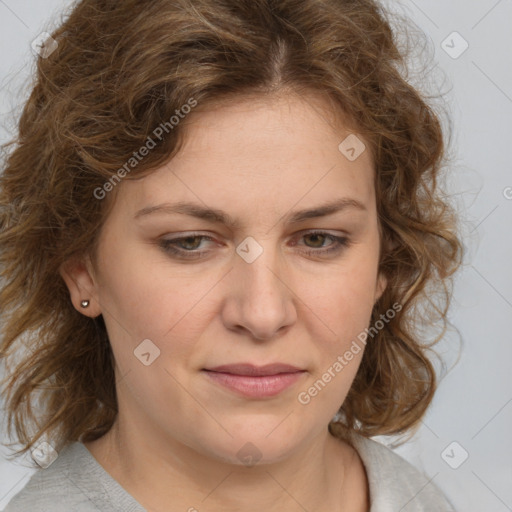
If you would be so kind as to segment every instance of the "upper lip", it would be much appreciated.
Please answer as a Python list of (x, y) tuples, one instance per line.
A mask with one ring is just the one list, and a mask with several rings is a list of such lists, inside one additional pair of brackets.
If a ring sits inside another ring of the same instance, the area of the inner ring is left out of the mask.
[(227, 373), (236, 375), (261, 376), (276, 375), (282, 373), (294, 373), (304, 371), (303, 369), (292, 365), (281, 363), (274, 363), (261, 366), (257, 366), (249, 363), (238, 363), (236, 364), (230, 364), (218, 366), (210, 368), (205, 368), (205, 370), (223, 373)]

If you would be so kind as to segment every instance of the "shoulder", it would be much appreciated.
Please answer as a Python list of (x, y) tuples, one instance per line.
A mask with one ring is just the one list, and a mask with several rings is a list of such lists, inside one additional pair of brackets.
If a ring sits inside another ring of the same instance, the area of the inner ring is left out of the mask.
[(435, 477), (428, 478), (410, 463), (386, 446), (374, 440), (355, 434), (350, 441), (352, 445), (357, 451), (364, 465), (368, 478), (371, 506), (371, 512), (382, 512), (395, 509), (404, 512), (425, 512), (435, 510), (439, 512), (455, 512), (453, 507), (433, 481)]
[(45, 469), (38, 469), (25, 486), (9, 503), (3, 512), (24, 512), (29, 510), (33, 512), (62, 512), (71, 510), (82, 512), (99, 510), (87, 499), (87, 488), (81, 488), (82, 482), (75, 482), (73, 476), (83, 460), (85, 455), (82, 450), (82, 446), (78, 443), (73, 443), (62, 450), (55, 461)]
[(57, 458), (51, 465), (44, 469), (38, 469), (21, 491), (12, 498), (3, 512), (70, 512), (111, 512), (122, 511), (138, 512), (143, 510), (101, 467), (82, 443), (74, 442), (62, 449)]

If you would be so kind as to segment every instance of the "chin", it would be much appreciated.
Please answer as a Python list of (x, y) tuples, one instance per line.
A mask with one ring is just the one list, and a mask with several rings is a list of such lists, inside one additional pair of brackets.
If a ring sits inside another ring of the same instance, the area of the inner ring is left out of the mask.
[(287, 458), (306, 440), (305, 432), (296, 431), (288, 425), (284, 426), (284, 421), (280, 426), (279, 422), (273, 416), (273, 421), (252, 423), (248, 419), (245, 425), (239, 425), (235, 428), (226, 427), (233, 437), (224, 432), (220, 437), (216, 434), (217, 439), (203, 439), (203, 450), (207, 451), (211, 457), (233, 465), (250, 467), (255, 465), (270, 464), (276, 463)]

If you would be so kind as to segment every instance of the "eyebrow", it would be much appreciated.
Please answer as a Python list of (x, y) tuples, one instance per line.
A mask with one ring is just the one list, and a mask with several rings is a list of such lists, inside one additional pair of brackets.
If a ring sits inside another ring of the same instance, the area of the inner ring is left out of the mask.
[[(179, 202), (177, 203), (164, 203), (154, 206), (145, 207), (137, 212), (133, 218), (138, 219), (155, 213), (178, 214), (182, 214), (209, 221), (215, 223), (223, 224), (233, 229), (240, 229), (240, 223), (228, 214), (220, 209), (206, 208), (198, 204), (190, 202)], [(341, 198), (313, 208), (292, 212), (285, 216), (285, 222), (292, 224), (296, 224), (309, 219), (322, 217), (346, 210), (351, 209), (361, 211), (368, 211), (364, 204), (357, 200), (352, 198)]]

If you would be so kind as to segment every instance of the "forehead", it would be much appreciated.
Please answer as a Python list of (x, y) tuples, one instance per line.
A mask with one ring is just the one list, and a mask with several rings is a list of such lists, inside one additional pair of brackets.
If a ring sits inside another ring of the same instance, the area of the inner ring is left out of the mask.
[[(237, 205), (246, 210), (275, 209), (280, 210), (290, 208), (297, 202), (302, 206), (348, 196), (369, 204), (374, 197), (373, 179), (374, 175), (372, 158), (362, 138), (354, 133), (342, 120), (341, 115), (332, 113), (332, 105), (321, 97), (293, 95), (281, 96), (253, 97), (199, 107), (184, 120), (184, 142), (179, 152), (166, 164), (142, 179), (123, 183), (124, 205), (132, 211), (168, 201), (195, 201), (211, 206), (222, 206), (224, 210)], [(348, 159), (346, 139), (360, 153), (356, 159)]]
[[(275, 145), (280, 145), (280, 152), (285, 152), (284, 143), (291, 146), (304, 145), (310, 150), (322, 150), (328, 145), (338, 146), (337, 139), (357, 131), (353, 123), (328, 97), (317, 92), (281, 92), (272, 94), (243, 96), (225, 99), (197, 106), (192, 113), (185, 118), (182, 124), (185, 142), (182, 153), (190, 153), (197, 149), (202, 150), (201, 145), (215, 143), (215, 146), (227, 149), (226, 145), (235, 148), (240, 145), (244, 147), (256, 146), (260, 141), (264, 144), (259, 150), (276, 150)], [(224, 135), (229, 134), (229, 141)]]

